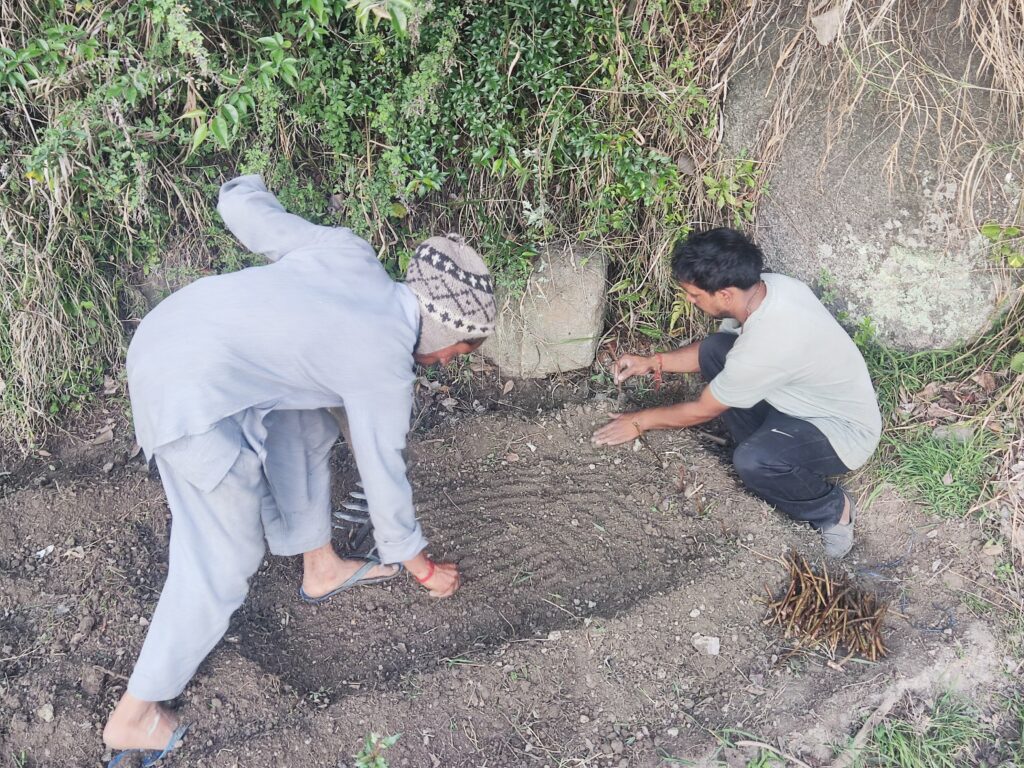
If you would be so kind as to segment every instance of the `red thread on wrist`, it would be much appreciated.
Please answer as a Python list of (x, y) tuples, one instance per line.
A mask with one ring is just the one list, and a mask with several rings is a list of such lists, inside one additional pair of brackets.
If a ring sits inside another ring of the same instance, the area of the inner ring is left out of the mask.
[(420, 584), (424, 584), (432, 578), (435, 572), (436, 568), (435, 563), (427, 557), (427, 561), (429, 565), (429, 569), (426, 575), (422, 577), (416, 576), (414, 573), (414, 577)]
[(654, 385), (656, 391), (660, 389), (662, 383), (663, 363), (663, 358), (661, 353), (657, 353), (655, 356), (658, 366), (654, 374)]

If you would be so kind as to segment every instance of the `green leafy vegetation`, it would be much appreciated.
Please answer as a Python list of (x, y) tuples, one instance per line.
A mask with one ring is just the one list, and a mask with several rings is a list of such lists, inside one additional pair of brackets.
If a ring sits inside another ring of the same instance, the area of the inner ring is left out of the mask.
[(727, 1), (627, 3), (596, 0), (547, 0), (535, 3), (285, 0), (260, 3), (211, 2), (190, 6), (170, 0), (13, 3), (5, 0), (0, 55), (0, 113), (5, 123), (0, 208), (5, 237), (0, 249), (0, 430), (4, 439), (30, 440), (48, 417), (80, 405), (124, 351), (124, 321), (137, 320), (146, 309), (135, 287), (143, 278), (175, 269), (194, 276), (253, 263), (223, 230), (213, 211), (218, 184), (237, 172), (262, 173), (290, 210), (321, 223), (346, 224), (374, 243), (391, 273), (398, 275), (416, 242), (437, 231), (460, 230), (482, 251), (501, 283), (513, 291), (523, 285), (539, 249), (562, 240), (609, 248), (615, 280), (629, 286), (613, 296), (613, 318), (655, 339), (665, 334), (673, 295), (661, 259), (693, 220), (749, 220), (759, 170), (746, 158), (693, 171), (714, 145), (719, 105), (708, 93), (727, 48), (711, 46), (730, 13)]
[(388, 768), (388, 762), (384, 755), (385, 751), (394, 745), (400, 739), (401, 734), (385, 736), (375, 733), (368, 734), (360, 751), (354, 758), (356, 768)]
[(997, 264), (1004, 264), (1013, 269), (1019, 269), (1024, 268), (1024, 251), (1021, 246), (1021, 238), (1022, 232), (1020, 227), (1012, 225), (1003, 226), (995, 222), (987, 222), (980, 229), (982, 235), (992, 244), (991, 255)]

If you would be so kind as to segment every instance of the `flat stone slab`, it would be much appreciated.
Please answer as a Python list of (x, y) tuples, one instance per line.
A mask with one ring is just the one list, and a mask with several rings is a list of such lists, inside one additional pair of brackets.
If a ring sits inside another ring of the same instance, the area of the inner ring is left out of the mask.
[(518, 378), (540, 378), (551, 374), (589, 367), (593, 362), (603, 329), (606, 298), (607, 255), (599, 250), (585, 251), (566, 246), (550, 246), (540, 253), (533, 273), (522, 296), (512, 296), (499, 288), (497, 295), (499, 316), (495, 333), (481, 348), (481, 352), (499, 366), (505, 374)]

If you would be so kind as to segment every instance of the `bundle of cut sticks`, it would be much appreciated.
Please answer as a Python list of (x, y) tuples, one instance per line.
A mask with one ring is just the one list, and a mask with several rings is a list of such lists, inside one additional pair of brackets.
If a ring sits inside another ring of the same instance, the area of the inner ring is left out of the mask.
[(889, 653), (881, 636), (882, 624), (889, 604), (852, 583), (846, 574), (831, 576), (826, 565), (817, 570), (800, 554), (793, 550), (783, 562), (789, 569), (789, 585), (783, 597), (776, 599), (767, 585), (768, 609), (764, 624), (781, 626), (786, 638), (794, 638), (797, 643), (793, 650), (821, 648), (834, 660), (841, 649), (845, 654), (844, 660), (858, 655), (874, 662)]

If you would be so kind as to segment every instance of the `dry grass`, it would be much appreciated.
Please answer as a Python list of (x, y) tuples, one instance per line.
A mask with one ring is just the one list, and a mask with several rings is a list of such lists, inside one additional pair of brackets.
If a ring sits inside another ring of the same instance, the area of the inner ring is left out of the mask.
[[(883, 0), (843, 0), (805, 4), (802, 16), (790, 13), (779, 3), (754, 3), (756, 22), (747, 24), (732, 75), (748, 65), (756, 50), (763, 57), (772, 56), (773, 76), (766, 96), (773, 105), (754, 152), (769, 168), (776, 162), (792, 128), (805, 118), (814, 94), (826, 94), (826, 155), (822, 162), (823, 171), (830, 152), (844, 141), (854, 119), (870, 113), (891, 185), (915, 185), (927, 174), (938, 184), (952, 181), (958, 188), (957, 213), (962, 224), (976, 228), (986, 216), (1017, 218), (1021, 212), (1019, 190), (1007, 188), (1005, 176), (1021, 158), (1021, 108), (1024, 97), (1024, 11), (1015, 0), (982, 0), (912, 4)], [(831, 9), (838, 13), (834, 39), (824, 44), (816, 36), (813, 21)], [(781, 43), (763, 51), (770, 32), (781, 29)]]

